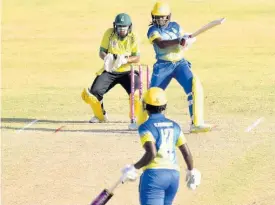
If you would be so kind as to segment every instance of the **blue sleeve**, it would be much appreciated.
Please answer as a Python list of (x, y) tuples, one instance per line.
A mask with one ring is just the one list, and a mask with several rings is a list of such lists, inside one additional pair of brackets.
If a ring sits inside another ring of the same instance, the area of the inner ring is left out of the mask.
[(161, 34), (159, 32), (157, 27), (153, 26), (151, 26), (148, 31), (147, 33), (147, 37), (148, 37), (150, 43), (153, 43), (154, 40), (158, 38), (161, 38)]
[(153, 32), (157, 30), (156, 29), (155, 26), (151, 26), (148, 30), (147, 35), (148, 39), (149, 39)]
[(142, 135), (148, 130), (145, 124), (141, 124), (138, 129), (138, 132), (140, 136)]
[(155, 26), (151, 26), (148, 30), (147, 35), (148, 39), (150, 39), (154, 33), (158, 33), (160, 35), (158, 28)]
[(180, 126), (175, 122), (174, 123), (174, 142), (177, 147), (178, 147), (186, 143), (187, 143), (187, 141), (182, 131)]
[(139, 126), (138, 130), (140, 137), (140, 139), (142, 146), (147, 142), (155, 142), (155, 139), (151, 131), (150, 130), (146, 125), (147, 124), (143, 124)]

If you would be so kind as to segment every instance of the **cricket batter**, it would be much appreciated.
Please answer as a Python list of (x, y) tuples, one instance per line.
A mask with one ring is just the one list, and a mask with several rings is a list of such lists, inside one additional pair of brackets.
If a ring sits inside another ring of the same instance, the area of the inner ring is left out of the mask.
[[(125, 13), (121, 13), (116, 16), (113, 24), (113, 28), (107, 29), (105, 33), (101, 42), (99, 54), (100, 58), (104, 61), (104, 65), (102, 69), (97, 72), (97, 76), (89, 89), (84, 89), (82, 93), (82, 98), (85, 102), (91, 106), (94, 116), (89, 122), (94, 123), (104, 122), (108, 121), (107, 113), (104, 108), (103, 103), (103, 96), (116, 85), (120, 84), (130, 96), (131, 92), (131, 86), (130, 65), (133, 63), (138, 63), (140, 59), (140, 54), (139, 47), (136, 34), (132, 30), (132, 23), (131, 19), (129, 15)], [(138, 93), (139, 92), (135, 92), (135, 113), (137, 113), (141, 106), (139, 99)], [(140, 84), (139, 73), (135, 70), (135, 86), (135, 91), (137, 91)]]
[(201, 132), (206, 132), (211, 130), (212, 126), (204, 123), (203, 108), (204, 107), (203, 103), (203, 89), (199, 78), (192, 73), (191, 68), (191, 63), (183, 58), (183, 52), (197, 39), (193, 38), (190, 38), (190, 35), (183, 35), (182, 30), (179, 24), (175, 22), (170, 22), (171, 16), (170, 6), (164, 2), (156, 2), (151, 13), (152, 17), (152, 21), (147, 34), (149, 40), (153, 45), (157, 60), (153, 67), (153, 71), (151, 81), (151, 87), (159, 87), (165, 90), (172, 78), (176, 79), (186, 93), (189, 106), (189, 112), (191, 119), (191, 123), (190, 132), (196, 133)]
[(149, 118), (146, 122), (140, 125), (138, 129), (142, 145), (145, 150), (145, 153), (139, 161), (132, 165), (126, 165), (122, 172), (126, 182), (128, 180), (132, 181), (136, 179), (137, 175), (136, 170), (142, 168), (144, 171), (140, 178), (139, 191), (140, 205), (171, 205), (178, 189), (180, 177), (179, 167), (176, 156), (176, 147), (178, 147), (182, 154), (187, 166), (187, 172), (186, 179), (188, 188), (195, 189), (200, 184), (201, 176), (200, 172), (193, 167), (193, 159), (184, 136), (179, 125), (175, 122), (165, 117), (163, 113), (166, 110), (167, 100), (164, 89), (156, 87), (151, 87), (144, 95), (143, 101), (144, 109), (148, 112)]

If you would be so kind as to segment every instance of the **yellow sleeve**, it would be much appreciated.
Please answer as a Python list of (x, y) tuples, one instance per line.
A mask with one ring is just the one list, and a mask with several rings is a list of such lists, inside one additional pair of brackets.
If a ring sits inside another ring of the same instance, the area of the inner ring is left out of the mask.
[(108, 50), (110, 38), (113, 33), (113, 28), (108, 28), (110, 29), (106, 30), (106, 32), (105, 32), (100, 45), (100, 51), (106, 51)]
[(140, 55), (139, 42), (136, 34), (133, 34), (132, 38), (133, 38), (132, 44), (131, 55), (134, 56), (139, 56)]
[(187, 141), (183, 133), (182, 132), (181, 130), (180, 135), (176, 143), (177, 148), (178, 147), (186, 143), (187, 143)]
[(155, 142), (155, 140), (151, 133), (149, 132), (147, 132), (142, 135), (140, 137), (141, 142), (142, 146), (147, 142)]
[(149, 37), (149, 42), (152, 44), (155, 39), (160, 38), (161, 38), (161, 36), (159, 32), (157, 31), (155, 31), (151, 33)]
[(101, 75), (104, 71), (104, 68), (102, 68), (96, 72), (96, 76), (97, 76)]

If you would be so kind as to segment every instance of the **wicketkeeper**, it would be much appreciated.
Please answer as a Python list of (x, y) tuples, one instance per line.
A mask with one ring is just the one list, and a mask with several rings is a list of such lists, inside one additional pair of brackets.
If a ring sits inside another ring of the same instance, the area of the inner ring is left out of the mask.
[[(131, 19), (129, 15), (125, 13), (121, 13), (116, 16), (113, 24), (113, 28), (109, 28), (105, 33), (101, 42), (99, 56), (104, 61), (104, 65), (102, 69), (97, 72), (97, 76), (89, 89), (84, 89), (82, 93), (82, 98), (85, 102), (91, 106), (94, 116), (89, 122), (94, 123), (104, 122), (108, 121), (107, 113), (104, 108), (103, 103), (103, 96), (116, 85), (119, 84), (123, 87), (130, 97), (131, 91), (131, 86), (130, 65), (133, 63), (138, 63), (140, 59), (140, 54), (139, 47), (137, 39), (137, 35), (132, 31), (132, 23)], [(138, 92), (135, 93), (135, 113), (138, 113), (141, 106), (139, 100)], [(137, 91), (140, 85), (139, 74), (136, 70), (135, 73), (135, 86), (135, 90)]]
[(188, 48), (196, 39), (191, 37), (187, 34), (184, 35), (182, 30), (179, 24), (175, 22), (170, 22), (171, 14), (170, 8), (168, 4), (164, 2), (157, 2), (154, 7), (151, 13), (152, 17), (152, 21), (147, 34), (149, 40), (153, 45), (157, 61), (154, 65), (151, 81), (151, 87), (159, 87), (165, 90), (173, 78), (177, 80), (186, 93), (189, 106), (189, 110), (191, 121), (190, 132), (206, 132), (211, 130), (212, 126), (204, 123), (203, 110), (204, 105), (203, 104), (203, 89), (199, 79), (191, 70), (191, 63), (184, 58), (183, 55), (184, 50)]
[(180, 127), (177, 123), (165, 117), (163, 113), (166, 109), (167, 101), (165, 91), (157, 87), (151, 87), (144, 95), (143, 99), (144, 107), (150, 118), (144, 123), (140, 125), (138, 129), (142, 146), (145, 150), (145, 152), (141, 159), (134, 164), (130, 165), (126, 165), (122, 171), (124, 179), (132, 181), (137, 178), (137, 174), (136, 170), (142, 168), (144, 171), (140, 178), (139, 191), (140, 205), (171, 205), (178, 189), (180, 177), (179, 167), (176, 155), (176, 147), (178, 147), (182, 154), (187, 166), (186, 180), (188, 188), (195, 189), (200, 184), (201, 178), (201, 174), (193, 165), (193, 159), (186, 140)]

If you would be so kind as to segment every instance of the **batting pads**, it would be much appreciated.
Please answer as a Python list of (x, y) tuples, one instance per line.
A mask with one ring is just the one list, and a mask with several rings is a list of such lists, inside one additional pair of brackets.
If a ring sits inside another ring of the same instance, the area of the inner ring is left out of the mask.
[(89, 92), (88, 89), (84, 89), (81, 95), (83, 100), (88, 104), (90, 105), (92, 109), (95, 116), (96, 117), (101, 121), (105, 120), (104, 119), (103, 111), (101, 105), (101, 104), (96, 97)]
[(145, 122), (148, 118), (148, 114), (146, 110), (143, 109), (142, 104), (140, 107), (140, 110), (137, 117), (137, 125), (139, 126)]
[[(139, 113), (140, 107), (139, 98), (139, 94), (137, 89), (134, 94), (134, 112), (135, 114)], [(131, 107), (131, 102), (132, 94), (131, 92), (129, 99), (129, 104)], [(131, 116), (132, 114), (130, 110), (129, 117), (131, 120)], [(130, 109), (131, 111), (131, 108)]]
[(194, 75), (192, 83), (193, 102), (193, 108), (192, 106), (193, 115), (192, 117), (194, 125), (197, 126), (204, 125), (204, 99), (203, 88), (201, 82), (197, 76), (195, 75)]
[[(142, 104), (139, 98), (139, 92), (137, 89), (134, 94), (134, 111), (138, 126), (139, 125), (141, 124), (148, 118), (144, 116), (142, 114)], [(131, 95), (133, 94), (130, 94), (130, 98), (129, 103), (131, 107)], [(131, 113), (130, 111), (129, 116), (131, 119)], [(146, 118), (145, 120), (142, 118)]]

